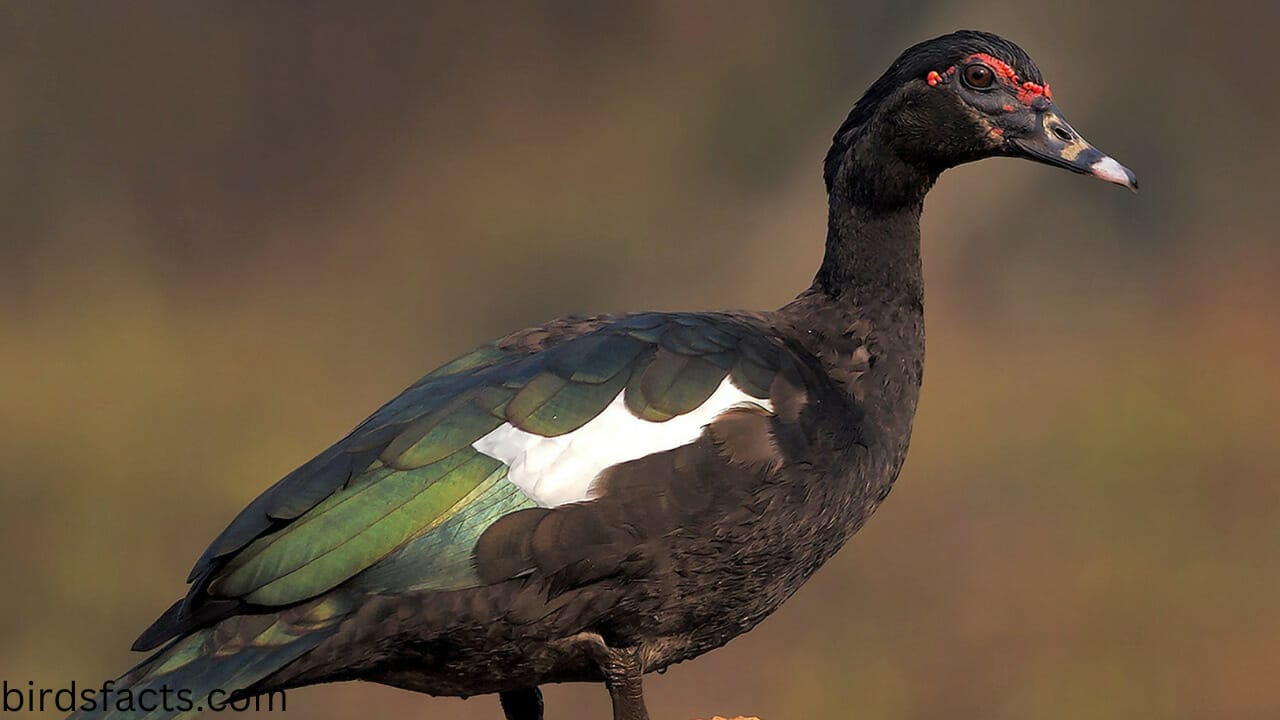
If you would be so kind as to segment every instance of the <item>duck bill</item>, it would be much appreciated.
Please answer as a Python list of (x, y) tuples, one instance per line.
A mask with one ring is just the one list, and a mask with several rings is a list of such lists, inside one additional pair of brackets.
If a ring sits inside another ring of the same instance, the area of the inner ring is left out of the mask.
[(1121, 163), (1092, 146), (1064, 120), (1055, 105), (1051, 105), (1037, 114), (1039, 122), (1038, 126), (1025, 136), (1012, 140), (1012, 144), (1027, 158), (1098, 178), (1136, 191), (1138, 187), (1136, 175)]

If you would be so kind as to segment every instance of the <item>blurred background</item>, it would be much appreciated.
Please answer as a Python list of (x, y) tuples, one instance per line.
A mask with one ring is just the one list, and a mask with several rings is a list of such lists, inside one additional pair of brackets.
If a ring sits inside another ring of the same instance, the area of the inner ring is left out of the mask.
[[(15, 686), (97, 682), (132, 665), (131, 639), (177, 596), (193, 559), (243, 504), (430, 368), (492, 337), (560, 314), (634, 310), (780, 306), (811, 281), (826, 227), (819, 160), (852, 102), (906, 45), (964, 26), (994, 30), (1019, 42), (1036, 58), (1069, 120), (1092, 142), (1138, 171), (1140, 195), (1022, 161), (992, 161), (948, 172), (928, 200), (924, 224), (930, 357), (912, 452), (892, 497), (859, 536), (772, 618), (726, 648), (647, 680), (655, 719), (755, 713), (767, 719), (1280, 718), (1280, 382), (1280, 246), (1276, 242), (1275, 46), (1280, 10), (1274, 3), (1115, 2), (1092, 7), (999, 0), (824, 2), (577, 2), (437, 4), (24, 2), (0, 8), (0, 575), (0, 675)], [(290, 692), (288, 713), (317, 720), (364, 717), (500, 718), (496, 698), (431, 699), (375, 685), (351, 684)], [(548, 687), (549, 718), (606, 718), (608, 697), (599, 686)]]

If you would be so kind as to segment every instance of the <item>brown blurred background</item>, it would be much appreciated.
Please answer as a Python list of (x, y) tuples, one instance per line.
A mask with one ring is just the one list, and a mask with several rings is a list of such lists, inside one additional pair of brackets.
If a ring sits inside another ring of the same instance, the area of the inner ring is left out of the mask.
[[(1280, 246), (1276, 241), (1275, 51), (1280, 15), (1274, 3), (1115, 2), (1097, 6), (999, 1), (663, 2), (418, 4), (9, 2), (0, 9), (0, 660), (10, 685), (96, 682), (131, 665), (130, 640), (178, 594), (193, 558), (242, 505), (431, 367), (498, 334), (568, 312), (778, 306), (810, 282), (826, 223), (819, 158), (851, 103), (905, 45), (963, 26), (997, 30), (1031, 51), (1077, 130), (1139, 172), (1141, 195), (1024, 162), (993, 161), (949, 172), (930, 197), (924, 222), (930, 349), (915, 442), (896, 491), (868, 527), (773, 618), (727, 647), (647, 682), (655, 719), (756, 713), (770, 720), (978, 718), (998, 720), (1280, 718), (1280, 390)], [(359, 717), (500, 718), (496, 699), (431, 699), (368, 684), (293, 691), (288, 713), (315, 720)], [(597, 686), (548, 688), (549, 718), (605, 718), (608, 698)]]

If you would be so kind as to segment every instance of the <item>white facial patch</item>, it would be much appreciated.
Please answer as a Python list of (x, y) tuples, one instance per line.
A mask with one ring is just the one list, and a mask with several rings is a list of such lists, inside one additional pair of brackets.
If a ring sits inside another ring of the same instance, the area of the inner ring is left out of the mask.
[(705, 426), (726, 410), (745, 403), (757, 404), (772, 412), (771, 402), (749, 396), (726, 378), (702, 405), (687, 413), (662, 422), (647, 421), (633, 415), (625, 404), (624, 393), (620, 393), (602, 413), (577, 430), (558, 437), (546, 437), (524, 431), (506, 422), (472, 444), (476, 450), (508, 465), (508, 479), (541, 506), (550, 507), (591, 498), (591, 484), (608, 467), (691, 443), (701, 435)]

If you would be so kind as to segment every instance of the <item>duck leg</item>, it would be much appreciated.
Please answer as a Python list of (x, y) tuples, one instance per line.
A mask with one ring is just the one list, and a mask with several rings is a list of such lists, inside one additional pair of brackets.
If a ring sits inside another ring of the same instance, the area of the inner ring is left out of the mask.
[(543, 720), (543, 702), (540, 690), (536, 686), (500, 693), (499, 698), (506, 720)]
[(613, 712), (613, 720), (649, 720), (649, 716), (645, 707), (642, 690), (643, 667), (638, 651), (633, 648), (618, 650), (608, 649), (608, 659), (600, 665), (611, 697)]
[(650, 720), (645, 707), (642, 692), (643, 661), (637, 648), (611, 648), (599, 634), (592, 632), (584, 632), (561, 640), (556, 643), (583, 653), (599, 668), (611, 697), (613, 712), (613, 720)]

